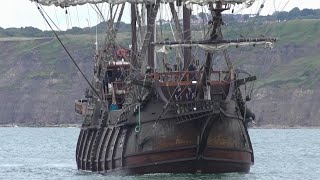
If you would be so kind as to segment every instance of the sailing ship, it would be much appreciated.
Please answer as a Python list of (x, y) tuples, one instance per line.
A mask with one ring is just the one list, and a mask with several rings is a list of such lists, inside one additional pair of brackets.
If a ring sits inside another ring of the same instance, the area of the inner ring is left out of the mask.
[[(156, 173), (212, 173), (249, 172), (250, 168), (254, 163), (254, 154), (247, 127), (248, 123), (255, 119), (255, 115), (245, 104), (251, 97), (243, 97), (240, 87), (248, 83), (256, 80), (256, 76), (249, 75), (242, 78), (234, 67), (229, 55), (228, 48), (260, 45), (269, 49), (276, 39), (267, 37), (255, 38), (224, 39), (222, 32), (223, 19), (222, 12), (238, 5), (251, 6), (255, 0), (102, 0), (37, 0), (38, 5), (55, 5), (63, 8), (74, 5), (104, 3), (109, 4), (110, 18), (106, 20), (108, 27), (104, 47), (96, 50), (93, 79), (89, 82), (90, 88), (85, 94), (85, 99), (75, 101), (75, 111), (83, 116), (83, 121), (76, 149), (76, 160), (78, 169), (102, 173), (126, 175)], [(208, 24), (208, 34), (203, 40), (195, 40), (191, 39), (190, 15), (192, 5), (208, 8), (212, 17)], [(116, 43), (118, 29), (126, 3), (131, 6), (132, 45), (128, 50)], [(161, 6), (169, 6), (173, 24), (173, 39), (159, 40), (156, 35), (156, 25), (157, 14), (164, 10)], [(221, 52), (227, 68), (221, 69), (213, 66), (213, 61)], [(199, 60), (198, 51), (202, 51), (205, 57)], [(178, 18), (182, 10), (182, 25)]]

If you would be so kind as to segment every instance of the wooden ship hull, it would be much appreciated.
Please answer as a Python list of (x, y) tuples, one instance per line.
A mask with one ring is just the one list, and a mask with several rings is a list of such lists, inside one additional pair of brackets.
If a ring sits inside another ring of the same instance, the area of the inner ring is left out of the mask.
[[(180, 122), (179, 117), (162, 120), (157, 124), (157, 129), (143, 145), (141, 142), (154, 123), (154, 119), (142, 124), (140, 133), (135, 133), (135, 126), (125, 125), (121, 125), (94, 127), (83, 127), (79, 136), (76, 153), (76, 157), (78, 169), (104, 173), (126, 174), (171, 173), (217, 173), (240, 172), (249, 172), (250, 167), (253, 163), (253, 152), (249, 136), (242, 120), (223, 114), (224, 113), (210, 117), (195, 118), (187, 122)], [(202, 132), (200, 127), (206, 123), (212, 123), (212, 126), (209, 130), (207, 137), (200, 138)]]
[[(148, 22), (146, 36), (140, 52), (137, 54), (137, 46), (133, 43), (130, 63), (135, 67), (140, 67), (145, 70), (146, 64), (152, 67), (145, 72), (143, 79), (135, 77), (125, 82), (112, 82), (112, 92), (106, 95), (100, 82), (104, 79), (100, 75), (95, 76), (98, 80), (93, 83), (100, 93), (101, 98), (97, 98), (93, 93), (91, 113), (83, 113), (86, 117), (82, 126), (77, 145), (76, 154), (77, 165), (79, 170), (91, 171), (100, 173), (124, 175), (158, 173), (214, 173), (249, 172), (251, 166), (254, 162), (253, 150), (247, 128), (247, 123), (254, 119), (254, 115), (246, 106), (242, 98), (239, 87), (247, 82), (255, 80), (255, 75), (240, 80), (236, 76), (227, 52), (224, 52), (228, 68), (224, 71), (212, 69), (212, 61), (213, 53), (209, 52), (202, 68), (190, 68), (192, 54), (191, 49), (192, 43), (203, 43), (208, 46), (217, 47), (217, 44), (230, 43), (232, 42), (223, 42), (220, 26), (222, 23), (221, 12), (225, 10), (222, 6), (223, 2), (217, 1), (216, 7), (211, 10), (216, 16), (212, 32), (208, 41), (198, 42), (191, 42), (190, 21), (191, 10), (183, 6), (183, 16), (184, 42), (161, 42), (157, 45), (170, 45), (185, 43), (183, 54), (184, 67), (172, 69), (166, 67), (165, 59), (163, 59), (164, 72), (152, 72), (155, 66), (154, 49), (157, 43), (153, 43), (155, 19), (160, 1), (153, 7), (147, 5)], [(116, 67), (110, 67), (103, 58), (98, 61), (103, 72), (115, 71)], [(234, 42), (235, 43), (250, 43), (251, 39)], [(134, 18), (135, 6), (133, 5), (131, 11)], [(137, 59), (145, 59), (142, 64), (138, 63)], [(133, 17), (133, 35), (136, 28)], [(255, 39), (254, 41), (267, 41), (266, 37), (261, 40)], [(187, 92), (192, 92), (192, 97), (188, 97)], [(132, 36), (132, 42), (136, 42), (136, 37)], [(105, 105), (107, 102), (107, 110), (102, 110)], [(110, 109), (114, 105), (120, 109)], [(173, 8), (172, 13), (174, 17), (176, 13)], [(124, 71), (131, 67), (124, 67)], [(105, 54), (98, 57), (107, 57)], [(176, 23), (177, 28), (180, 23)]]
[[(214, 88), (218, 89), (223, 84), (217, 84), (212, 86), (214, 94), (211, 94), (211, 100), (188, 101), (183, 99), (181, 101), (169, 103), (166, 109), (163, 109), (165, 103), (157, 97), (152, 97), (144, 105), (140, 107), (140, 120), (138, 107), (134, 107), (129, 110), (126, 120), (122, 121), (123, 111), (110, 111), (102, 121), (90, 119), (82, 126), (77, 145), (76, 153), (76, 157), (78, 169), (102, 173), (126, 175), (135, 174), (162, 173), (212, 173), (249, 172), (251, 166), (254, 162), (253, 150), (245, 122), (242, 117), (240, 108), (235, 100), (225, 101), (223, 94), (215, 92)], [(168, 87), (162, 87), (162, 89), (168, 89)], [(96, 122), (95, 126), (92, 122)]]
[[(98, 49), (98, 40), (96, 44), (96, 55), (94, 61), (94, 73), (91, 83), (86, 77), (70, 54), (68, 54), (90, 87), (86, 93), (86, 99), (75, 101), (75, 111), (84, 117), (76, 149), (76, 162), (79, 170), (124, 175), (158, 173), (214, 173), (249, 172), (251, 166), (254, 162), (253, 150), (247, 128), (247, 124), (255, 119), (255, 115), (246, 107), (246, 101), (250, 101), (250, 95), (246, 94), (243, 99), (240, 87), (248, 82), (256, 80), (256, 77), (234, 68), (227, 49), (231, 47), (240, 47), (261, 45), (270, 49), (275, 39), (266, 37), (260, 38), (244, 38), (232, 40), (224, 39), (221, 30), (224, 24), (222, 12), (231, 9), (234, 5), (243, 4), (247, 7), (251, 6), (254, 0), (205, 0), (201, 1), (173, 0), (162, 1), (158, 0), (124, 0), (120, 3), (116, 1), (102, 0), (89, 1), (67, 0), (42, 0), (36, 2), (48, 6), (53, 4), (63, 8), (74, 5), (81, 5), (85, 3), (109, 3), (109, 20), (105, 19), (97, 5), (95, 5), (96, 11), (106, 23), (107, 31), (103, 49)], [(203, 40), (195, 40), (191, 39), (191, 17), (193, 4), (208, 8), (211, 19), (207, 22), (209, 27), (203, 29)], [(156, 19), (161, 5), (165, 6), (169, 5), (174, 29), (171, 26), (174, 42), (168, 39), (156, 34)], [(130, 3), (131, 9), (131, 47), (126, 49), (116, 43), (117, 35), (126, 3)], [(213, 65), (213, 61), (225, 59), (225, 66)], [(176, 8), (182, 9), (183, 16), (181, 25)], [(175, 48), (176, 52), (170, 55), (175, 58), (168, 59), (168, 51)], [(38, 11), (45, 17), (38, 4)], [(240, 77), (239, 73), (244, 73), (246, 77)], [(202, 56), (197, 55), (202, 48)], [(56, 32), (59, 42), (63, 45)], [(254, 83), (250, 88), (251, 94)], [(158, 57), (156, 53), (162, 53)]]

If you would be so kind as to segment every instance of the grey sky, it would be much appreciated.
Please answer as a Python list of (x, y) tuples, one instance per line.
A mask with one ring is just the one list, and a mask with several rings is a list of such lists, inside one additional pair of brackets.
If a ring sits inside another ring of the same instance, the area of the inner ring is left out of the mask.
[[(32, 3), (28, 0), (12, 0), (8, 1), (3, 1), (0, 8), (0, 27), (6, 28), (11, 27), (20, 27), (31, 26), (39, 28), (45, 30), (49, 30), (43, 19), (37, 9), (34, 3)], [(94, 25), (98, 23), (96, 12), (88, 5), (84, 5), (82, 6), (69, 8), (68, 12), (68, 16), (65, 15), (65, 10), (55, 7), (45, 7), (46, 11), (61, 29), (71, 28), (73, 26), (77, 26), (84, 27), (90, 25)], [(300, 9), (307, 8), (314, 8), (312, 9), (320, 8), (320, 1), (318, 0), (267, 0), (264, 9), (262, 10), (262, 14), (272, 14), (276, 10), (282, 10), (283, 8), (287, 11), (295, 7), (299, 7)], [(257, 0), (256, 5), (246, 10), (242, 11), (244, 13), (256, 13), (259, 5), (264, 0)], [(124, 14), (123, 21), (130, 22), (129, 8), (127, 8)], [(100, 5), (100, 7), (106, 12), (106, 8)]]

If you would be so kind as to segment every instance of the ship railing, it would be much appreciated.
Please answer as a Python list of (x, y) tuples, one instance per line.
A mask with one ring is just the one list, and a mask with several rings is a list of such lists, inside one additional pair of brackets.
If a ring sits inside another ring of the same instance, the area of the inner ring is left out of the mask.
[(126, 61), (105, 61), (103, 65), (101, 66), (104, 68), (108, 70), (115, 70), (119, 67), (123, 67), (125, 69), (129, 69), (130, 67), (130, 63)]
[(170, 107), (170, 111), (175, 112), (178, 114), (181, 114), (189, 112), (208, 111), (212, 111), (216, 113), (219, 113), (220, 111), (220, 101), (214, 100), (197, 100), (195, 101), (189, 101), (173, 102), (169, 104)]
[[(169, 82), (188, 81), (196, 81), (200, 80), (201, 76), (202, 75), (204, 71), (172, 71), (174, 72), (169, 72), (157, 73), (159, 72), (149, 74), (148, 77), (161, 82)], [(229, 71), (213, 71), (212, 69), (211, 74), (211, 79), (215, 79), (220, 82), (225, 80), (224, 79), (225, 75), (226, 75), (230, 73)]]

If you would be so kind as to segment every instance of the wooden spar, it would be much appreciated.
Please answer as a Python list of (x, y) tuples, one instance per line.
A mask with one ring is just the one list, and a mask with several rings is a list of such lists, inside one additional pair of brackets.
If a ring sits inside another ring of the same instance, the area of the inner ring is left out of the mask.
[[(184, 5), (183, 8), (183, 28), (184, 32), (183, 35), (184, 41), (190, 41), (191, 39), (191, 29), (190, 24), (191, 10), (189, 9)], [(189, 65), (190, 65), (191, 61), (191, 48), (189, 47), (185, 47), (184, 50), (184, 69), (187, 70)]]
[(154, 60), (154, 48), (155, 47), (151, 46), (151, 42), (153, 41), (155, 36), (154, 29), (156, 25), (153, 21), (153, 18), (150, 16), (154, 15), (152, 13), (153, 6), (151, 5), (146, 5), (147, 9), (147, 23), (148, 29), (151, 26), (152, 26), (151, 23), (152, 25), (153, 23), (153, 27), (150, 31), (149, 29), (148, 30), (151, 34), (148, 46), (148, 65), (153, 68), (155, 67)]
[(243, 39), (244, 38), (240, 39), (236, 39), (232, 40), (225, 39), (227, 40), (208, 40), (190, 41), (167, 41), (152, 43), (154, 45), (182, 45), (195, 44), (210, 45), (214, 45), (228, 43), (235, 43), (252, 42), (275, 42), (276, 40), (276, 38), (249, 38)]
[(136, 11), (136, 4), (133, 4), (132, 2), (131, 7), (131, 23), (132, 35), (132, 39), (131, 56), (131, 63), (135, 68), (137, 65), (137, 55), (136, 57), (137, 53), (137, 31), (136, 24), (137, 20)]

